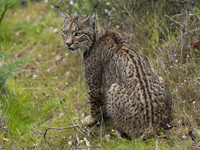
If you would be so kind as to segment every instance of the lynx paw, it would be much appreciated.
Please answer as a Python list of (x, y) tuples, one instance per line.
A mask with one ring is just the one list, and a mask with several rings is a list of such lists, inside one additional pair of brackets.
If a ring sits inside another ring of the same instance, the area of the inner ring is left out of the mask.
[(95, 124), (97, 122), (95, 118), (91, 117), (91, 115), (86, 116), (83, 120), (83, 126), (87, 126)]
[(123, 139), (120, 133), (116, 130), (111, 134), (113, 135), (118, 138), (118, 139), (123, 140)]

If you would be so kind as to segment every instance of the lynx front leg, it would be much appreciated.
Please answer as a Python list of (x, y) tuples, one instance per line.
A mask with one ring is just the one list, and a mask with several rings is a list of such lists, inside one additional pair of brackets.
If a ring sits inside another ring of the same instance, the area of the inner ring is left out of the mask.
[(90, 115), (86, 116), (84, 119), (83, 125), (86, 126), (95, 124), (96, 122), (100, 120), (101, 116), (100, 108), (101, 106), (100, 98), (93, 96), (88, 92), (88, 98), (90, 102)]
[(88, 94), (88, 98), (90, 102), (90, 115), (89, 115), (84, 118), (84, 121), (83, 125), (86, 126), (95, 124), (95, 123), (101, 119), (101, 115), (100, 108), (102, 104), (101, 105), (101, 101), (100, 94), (97, 94), (96, 92), (96, 96), (93, 96), (93, 93), (92, 95), (89, 91)]
[[(84, 74), (87, 87), (88, 91), (88, 98), (90, 105), (90, 115), (85, 118), (85, 125), (89, 125), (93, 124), (101, 119), (101, 115), (100, 108), (102, 106), (103, 102), (102, 103), (101, 86), (102, 86), (101, 79), (101, 73), (102, 75), (101, 68), (99, 67), (87, 66), (87, 70), (84, 66)], [(88, 64), (92, 65), (95, 63), (90, 63)]]

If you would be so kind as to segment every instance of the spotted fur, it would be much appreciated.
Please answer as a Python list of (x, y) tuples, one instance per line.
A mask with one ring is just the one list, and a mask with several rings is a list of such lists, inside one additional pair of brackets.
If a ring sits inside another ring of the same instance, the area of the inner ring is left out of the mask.
[(169, 120), (171, 105), (171, 96), (167, 87), (162, 77), (155, 75), (151, 70), (145, 59), (137, 50), (133, 49), (126, 39), (119, 33), (113, 30), (103, 28), (96, 20), (96, 7), (89, 15), (77, 16), (71, 15), (59, 8), (64, 21), (62, 28), (62, 34), (64, 42), (67, 48), (72, 51), (81, 50), (82, 56), (82, 68), (88, 90), (88, 98), (90, 102), (90, 116), (91, 120), (100, 120), (100, 107), (103, 108), (103, 113), (111, 118), (116, 128), (121, 135), (125, 137), (130, 137), (139, 136), (140, 138), (144, 138), (154, 133), (161, 127), (166, 126)]

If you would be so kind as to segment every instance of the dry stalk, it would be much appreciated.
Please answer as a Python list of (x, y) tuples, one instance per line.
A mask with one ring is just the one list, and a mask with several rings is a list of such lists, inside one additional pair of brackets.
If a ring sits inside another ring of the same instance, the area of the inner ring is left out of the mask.
[[(76, 126), (69, 112), (68, 111), (67, 107), (66, 107), (65, 103), (59, 94), (57, 93), (59, 96), (65, 107), (66, 111), (68, 114), (70, 118), (72, 123), (73, 123), (74, 126)], [(76, 127), (75, 127), (79, 132), (85, 136), (87, 134), (85, 134), (83, 129), (82, 128), (82, 126), (81, 128), (79, 124), (79, 128), (81, 129), (82, 129), (82, 131), (84, 132), (82, 132)]]
[[(196, 82), (199, 86), (200, 84), (198, 81), (194, 80), (192, 81)], [(200, 77), (196, 78), (200, 80)]]
[(45, 137), (47, 133), (48, 130), (53, 129), (60, 130), (74, 128), (79, 127), (79, 125), (75, 125), (75, 126), (61, 127), (62, 128), (51, 127), (47, 128), (43, 134), (43, 138), (45, 139), (45, 142), (49, 144), (50, 146), (50, 144)]

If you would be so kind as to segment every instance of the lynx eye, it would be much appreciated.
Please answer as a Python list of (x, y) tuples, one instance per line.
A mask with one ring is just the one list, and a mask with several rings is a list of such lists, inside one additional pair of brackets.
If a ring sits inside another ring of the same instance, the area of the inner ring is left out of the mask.
[(78, 32), (74, 34), (76, 35), (74, 36), (81, 36), (83, 34), (79, 32)]
[(63, 32), (66, 36), (68, 32), (67, 31), (63, 31)]

